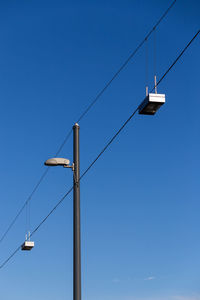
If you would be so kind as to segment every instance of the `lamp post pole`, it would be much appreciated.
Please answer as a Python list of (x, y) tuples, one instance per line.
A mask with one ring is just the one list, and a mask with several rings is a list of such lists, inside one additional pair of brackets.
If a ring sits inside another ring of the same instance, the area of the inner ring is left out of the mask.
[(79, 131), (80, 127), (77, 123), (73, 126), (73, 153), (74, 167), (73, 190), (73, 300), (81, 300), (81, 249), (80, 228), (80, 181), (79, 183), (80, 175), (80, 170), (79, 147)]

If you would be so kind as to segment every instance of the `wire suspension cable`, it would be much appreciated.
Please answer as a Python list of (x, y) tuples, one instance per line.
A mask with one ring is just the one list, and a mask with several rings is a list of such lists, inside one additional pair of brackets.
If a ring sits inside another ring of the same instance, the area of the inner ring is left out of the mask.
[[(139, 105), (135, 110), (123, 124), (120, 128), (109, 141), (106, 145), (101, 151), (98, 155), (83, 173), (80, 177), (79, 181), (84, 177), (96, 162), (102, 155), (106, 150), (112, 143), (120, 133), (133, 117), (137, 111), (139, 107)], [(73, 189), (73, 185), (68, 191), (59, 201), (48, 214), (39, 224), (32, 232), (29, 237), (33, 236), (48, 218), (57, 208), (72, 191)], [(178, 61), (194, 40), (196, 39), (200, 32), (200, 30), (199, 30), (190, 41), (167, 70), (160, 79), (157, 84), (157, 86), (160, 84), (169, 72), (174, 66)], [(15, 251), (0, 265), (0, 269), (2, 269), (13, 256), (20, 250), (21, 246), (20, 244), (19, 248), (18, 246)], [(151, 91), (155, 90), (155, 86), (154, 86)]]
[(156, 50), (156, 29), (154, 30), (153, 41), (154, 39), (153, 44), (154, 44), (153, 47), (154, 47), (153, 51), (154, 55), (153, 53), (154, 57), (154, 74), (155, 76), (157, 71), (156, 68), (156, 53), (157, 55)]
[(199, 35), (200, 31), (199, 29), (197, 32), (186, 46), (182, 51), (171, 65), (159, 80), (157, 83), (157, 87), (166, 76), (174, 66), (184, 53), (192, 43), (197, 37)]
[(157, 95), (157, 81), (156, 66), (156, 27), (154, 30), (154, 78), (155, 92)]
[(129, 62), (135, 55), (145, 42), (159, 25), (172, 8), (176, 2), (178, 0), (174, 0), (168, 8), (160, 18), (154, 26), (148, 33), (145, 37), (135, 49), (125, 61), (118, 70), (113, 76), (109, 82), (108, 80), (108, 82), (91, 103), (81, 115), (77, 121), (77, 123), (85, 116), (92, 107), (98, 100), (101, 96), (111, 84), (114, 80), (119, 74), (127, 65)]
[[(152, 33), (159, 25), (172, 8), (176, 2), (178, 0), (174, 0), (168, 8), (149, 32), (143, 40), (130, 55), (113, 76), (107, 83), (104, 87), (97, 95), (94, 99), (80, 116), (77, 120), (78, 124), (85, 116), (95, 104), (107, 89), (120, 73), (127, 65), (129, 62), (135, 55)], [(26, 205), (31, 199), (42, 182), (46, 176), (48, 172), (49, 168), (47, 168), (43, 174), (34, 188), (30, 195), (27, 199), (22, 207), (12, 221), (5, 232), (0, 239), (0, 243), (2, 242), (15, 223), (18, 218), (19, 217), (26, 206)], [(70, 129), (70, 130), (67, 134), (64, 140), (57, 151), (55, 156), (56, 156), (60, 153), (68, 139), (69, 139), (72, 133), (72, 129)]]
[(145, 55), (145, 68), (146, 82), (146, 96), (148, 96), (148, 72), (149, 74), (148, 67), (148, 40), (145, 40), (146, 44)]
[(43, 180), (49, 170), (49, 168), (47, 168), (36, 185), (29, 197), (28, 197), (26, 201), (17, 214), (13, 220), (10, 224), (5, 232), (2, 236), (0, 240), (0, 244), (2, 242), (10, 230), (13, 226), (20, 215), (26, 206), (28, 202), (29, 202), (39, 186)]

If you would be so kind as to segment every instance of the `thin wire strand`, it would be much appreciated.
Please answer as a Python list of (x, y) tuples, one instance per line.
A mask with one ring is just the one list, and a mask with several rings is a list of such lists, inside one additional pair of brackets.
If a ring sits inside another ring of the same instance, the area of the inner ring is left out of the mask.
[(15, 223), (18, 218), (21, 214), (24, 209), (29, 201), (30, 201), (32, 197), (41, 183), (49, 170), (49, 168), (47, 168), (40, 178), (40, 179), (33, 190), (29, 197), (28, 197), (26, 201), (19, 211), (18, 212), (14, 219), (13, 220), (10, 224), (5, 232), (2, 236), (0, 240), (0, 244), (4, 239)]
[[(135, 55), (152, 33), (159, 25), (172, 8), (176, 2), (178, 0), (174, 0), (168, 8), (149, 32), (143, 40), (130, 55), (113, 76), (107, 83), (104, 87), (97, 95), (94, 99), (80, 116), (77, 121), (78, 124), (81, 120), (82, 120), (95, 104), (107, 89), (120, 73), (127, 65), (129, 62)], [(46, 176), (48, 172), (49, 169), (46, 169), (44, 173), (42, 175), (38, 182), (22, 207), (12, 221), (5, 232), (0, 239), (0, 243), (2, 242), (17, 220), (19, 216), (20, 216), (26, 205), (32, 198), (38, 188)], [(70, 129), (61, 145), (60, 146), (55, 156), (59, 154), (70, 137), (72, 133), (72, 129)]]
[(156, 95), (157, 93), (157, 81), (156, 66), (156, 27), (154, 30), (154, 39), (153, 37), (154, 41), (154, 51), (153, 49), (154, 55), (154, 60), (153, 58), (154, 62), (154, 77), (155, 91)]
[[(199, 29), (197, 32), (191, 40), (187, 45), (182, 51), (173, 63), (164, 74), (157, 83), (157, 87), (158, 86), (169, 72), (174, 66), (184, 53), (187, 49), (197, 37), (199, 35), (200, 31)], [(153, 91), (155, 88), (155, 87), (151, 90)]]
[(27, 214), (28, 216), (27, 211), (28, 207), (27, 209), (27, 203), (26, 205), (26, 222), (25, 233), (25, 237), (27, 237), (28, 228), (28, 224), (27, 226), (28, 222)]
[[(140, 104), (135, 110), (123, 124), (120, 128), (109, 141), (106, 145), (100, 152), (98, 155), (83, 173), (80, 177), (79, 181), (78, 182), (84, 177), (96, 162), (116, 138), (133, 117), (139, 108)], [(44, 223), (48, 218), (57, 208), (72, 191), (73, 189), (73, 185), (68, 191), (53, 208), (48, 214), (31, 233), (30, 237), (32, 237)], [(200, 30), (199, 30), (178, 56), (175, 60), (170, 66), (160, 79), (157, 84), (158, 85), (160, 84), (169, 72), (174, 66), (178, 61), (194, 40), (196, 39), (200, 32)], [(0, 269), (2, 269), (9, 260), (18, 252), (21, 247), (21, 244), (4, 262), (0, 265)], [(151, 89), (151, 93), (155, 88), (155, 86)]]
[(77, 123), (85, 116), (92, 107), (98, 100), (101, 96), (111, 84), (114, 80), (119, 74), (127, 65), (129, 62), (135, 55), (145, 42), (150, 36), (153, 32), (159, 25), (172, 8), (176, 2), (178, 0), (174, 0), (168, 8), (149, 32), (136, 48), (130, 55), (126, 60), (121, 66), (111, 79), (99, 93), (87, 108), (81, 115), (78, 120)]
[(6, 259), (0, 267), (1, 270), (10, 260), (21, 248), (21, 244), (20, 246), (18, 246), (14, 252)]
[(156, 28), (154, 31), (154, 76), (158, 75), (156, 74), (157, 70), (156, 71), (157, 67), (157, 62), (156, 61), (157, 57), (155, 56), (157, 56), (156, 45)]
[(29, 210), (28, 208), (28, 221), (29, 223), (28, 224), (29, 228), (28, 229), (30, 233), (31, 229), (31, 201), (29, 201), (28, 206)]
[(148, 96), (148, 83), (149, 85), (148, 78), (149, 69), (148, 66), (148, 39), (146, 39), (145, 55), (145, 71), (146, 75), (145, 73), (146, 77), (146, 96)]

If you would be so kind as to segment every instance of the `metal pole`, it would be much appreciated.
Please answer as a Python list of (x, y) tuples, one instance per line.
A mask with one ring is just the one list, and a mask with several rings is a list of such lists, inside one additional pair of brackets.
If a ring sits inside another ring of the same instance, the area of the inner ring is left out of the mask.
[(73, 127), (73, 148), (74, 170), (74, 176), (73, 183), (74, 181), (73, 190), (73, 300), (81, 300), (81, 251), (80, 228), (80, 185), (79, 181), (80, 175), (80, 171), (79, 148), (79, 125), (76, 123)]

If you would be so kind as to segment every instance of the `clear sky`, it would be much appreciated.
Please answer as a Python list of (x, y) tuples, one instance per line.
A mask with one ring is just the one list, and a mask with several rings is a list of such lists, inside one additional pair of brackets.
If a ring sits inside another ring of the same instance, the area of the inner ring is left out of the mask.
[[(200, 145), (199, 93), (200, 85), (200, 38), (198, 38), (159, 86), (158, 92), (166, 94), (166, 103), (155, 116), (136, 116), (81, 182), (82, 260), (82, 298), (90, 300), (200, 300), (200, 199), (199, 195)], [(0, 125), (1, 145), (0, 152), (1, 158), (0, 179), (1, 183), (0, 220), (0, 236), (4, 232), (33, 189), (45, 169), (44, 161), (55, 154), (67, 133), (87, 106), (144, 37), (171, 3), (167, 0), (77, 1), (12, 0), (0, 2), (0, 92), (1, 110)], [(0, 300), (43, 300), (72, 299), (72, 194), (58, 208), (34, 236), (35, 248), (27, 253), (19, 251), (0, 272)], [(146, 81), (145, 50), (144, 46), (80, 123), (81, 163), (82, 173), (109, 139), (135, 109), (144, 98)], [(158, 79), (162, 75), (200, 27), (200, 4), (198, 0), (178, 1), (156, 31), (156, 62)], [(31, 231), (72, 185), (72, 171), (62, 168), (52, 168), (31, 200), (30, 209)], [(25, 238), (26, 226), (26, 210), (24, 210), (10, 232), (0, 245), (0, 264), (4, 261)], [(148, 84), (153, 87), (154, 62), (153, 57), (154, 45), (153, 36), (148, 42)], [(59, 154), (72, 160), (72, 136)]]

